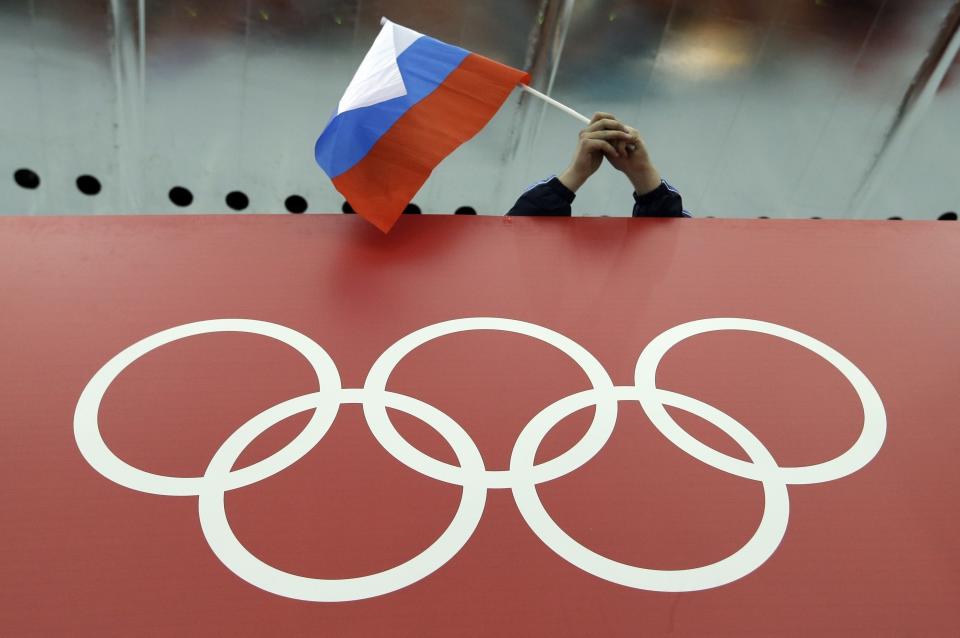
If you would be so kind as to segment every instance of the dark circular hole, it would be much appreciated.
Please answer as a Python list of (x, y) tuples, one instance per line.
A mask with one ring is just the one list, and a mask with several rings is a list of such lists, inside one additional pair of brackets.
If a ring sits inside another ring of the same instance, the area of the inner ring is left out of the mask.
[(456, 209), (454, 215), (477, 215), (477, 211), (473, 207), (469, 206), (463, 206)]
[(14, 172), (14, 178), (16, 183), (23, 188), (32, 190), (38, 188), (40, 183), (40, 178), (35, 172), (29, 169), (20, 169)]
[(817, 216), (813, 216), (809, 218), (813, 220), (819, 220), (823, 218), (821, 217)]
[(79, 190), (84, 194), (91, 196), (98, 194), (101, 190), (101, 183), (97, 178), (90, 175), (83, 175), (77, 178), (76, 183)]
[(226, 196), (226, 203), (231, 209), (239, 211), (246, 209), (249, 204), (249, 199), (243, 192), (237, 191), (233, 191)]
[(958, 220), (958, 214), (955, 212), (946, 212), (939, 216), (938, 220), (945, 221), (954, 221)]
[(892, 216), (887, 219), (889, 220), (902, 220), (903, 218), (899, 216)]
[(420, 207), (412, 203), (407, 205), (402, 214), (411, 215), (418, 215), (422, 213)]
[(180, 207), (185, 207), (191, 205), (194, 199), (191, 192), (186, 188), (179, 186), (175, 186), (169, 192), (169, 198), (172, 203)]
[(356, 214), (355, 210), (352, 207), (347, 201), (344, 201), (341, 209), (343, 214)]
[(285, 200), (286, 209), (291, 213), (298, 214), (304, 213), (308, 206), (307, 201), (302, 197), (298, 195), (292, 195)]
[(769, 216), (759, 216), (758, 219), (770, 219)]

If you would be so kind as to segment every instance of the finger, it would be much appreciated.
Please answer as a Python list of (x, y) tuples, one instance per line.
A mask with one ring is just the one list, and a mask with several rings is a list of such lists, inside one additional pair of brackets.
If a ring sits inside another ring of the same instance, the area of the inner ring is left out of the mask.
[(586, 148), (592, 151), (598, 151), (609, 157), (621, 157), (615, 147), (607, 141), (599, 139), (589, 139), (584, 142)]
[(639, 149), (645, 149), (645, 143), (642, 136), (640, 134), (635, 128), (628, 127), (628, 132), (633, 136), (634, 140), (632, 143)]
[(628, 133), (626, 126), (615, 120), (604, 118), (606, 119), (598, 120), (586, 128), (589, 131), (623, 131), (624, 133)]
[(585, 129), (586, 131), (615, 130), (626, 132), (628, 132), (626, 126), (614, 119), (605, 118), (605, 119), (597, 120)]
[(617, 140), (636, 141), (636, 138), (623, 131), (613, 130), (599, 130), (597, 131), (585, 131), (580, 135), (584, 139), (601, 139), (610, 141)]
[(615, 116), (608, 113), (602, 112), (596, 112), (591, 119), (591, 123), (606, 119), (616, 120)]

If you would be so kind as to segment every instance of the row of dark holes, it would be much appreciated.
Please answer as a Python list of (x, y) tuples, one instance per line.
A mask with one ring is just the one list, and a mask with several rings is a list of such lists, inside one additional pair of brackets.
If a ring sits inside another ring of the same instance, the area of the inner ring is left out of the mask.
[[(463, 206), (456, 209), (454, 213), (456, 215), (477, 215), (477, 211), (473, 207), (467, 206)], [(422, 212), (419, 206), (413, 203), (407, 205), (402, 214), (414, 214), (418, 215)], [(340, 211), (346, 214), (355, 214), (355, 211), (348, 201), (344, 201)]]
[[(23, 188), (32, 190), (38, 188), (40, 184), (40, 178), (35, 172), (29, 169), (19, 169), (14, 174), (14, 181)], [(102, 188), (100, 181), (95, 177), (90, 175), (82, 175), (77, 178), (76, 183), (78, 189), (81, 193), (91, 196), (96, 195), (101, 192)], [(168, 193), (170, 201), (177, 206), (182, 207), (190, 206), (194, 198), (190, 190), (181, 186), (175, 186)], [(239, 190), (228, 193), (225, 199), (227, 206), (234, 210), (241, 211), (246, 209), (249, 205), (249, 199), (247, 195)], [(290, 213), (300, 214), (306, 212), (309, 203), (302, 196), (292, 195), (285, 200), (285, 207)], [(454, 211), (458, 215), (476, 215), (477, 211), (473, 207), (463, 206)], [(404, 209), (403, 214), (421, 214), (421, 208), (415, 204), (411, 203)], [(341, 211), (346, 214), (354, 214), (355, 212), (348, 202), (344, 201)]]
[[(40, 184), (39, 176), (33, 171), (29, 169), (19, 169), (14, 174), (14, 178), (17, 184), (26, 189), (37, 189)], [(92, 196), (98, 194), (102, 188), (98, 178), (88, 175), (82, 175), (76, 179), (77, 188), (83, 193)], [(179, 186), (175, 186), (168, 193), (171, 202), (180, 207), (189, 206), (193, 201), (193, 195), (189, 189)], [(233, 191), (226, 196), (226, 204), (233, 210), (241, 211), (249, 207), (249, 198), (242, 191)], [(292, 213), (299, 214), (305, 212), (308, 206), (307, 201), (299, 195), (292, 195), (285, 200), (286, 209)], [(464, 206), (457, 209), (454, 214), (459, 215), (477, 215), (476, 209), (469, 206)], [(421, 214), (421, 208), (415, 204), (411, 203), (404, 209), (403, 214)], [(938, 219), (944, 221), (959, 219), (957, 213), (952, 211), (941, 214)], [(355, 214), (354, 208), (345, 200), (341, 209), (344, 214)], [(903, 220), (901, 216), (890, 216), (888, 220)], [(769, 216), (760, 216), (759, 219), (769, 219)], [(810, 219), (823, 219), (818, 216), (814, 216)]]

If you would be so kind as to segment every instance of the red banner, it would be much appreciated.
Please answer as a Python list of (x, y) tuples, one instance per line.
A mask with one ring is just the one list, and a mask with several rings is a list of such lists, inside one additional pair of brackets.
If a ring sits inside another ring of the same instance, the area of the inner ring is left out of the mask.
[(615, 636), (956, 635), (960, 628), (960, 544), (956, 543), (960, 396), (960, 227), (934, 223), (405, 217), (388, 237), (352, 217), (0, 218), (0, 361), (0, 452), (3, 456), (2, 619), (3, 635)]

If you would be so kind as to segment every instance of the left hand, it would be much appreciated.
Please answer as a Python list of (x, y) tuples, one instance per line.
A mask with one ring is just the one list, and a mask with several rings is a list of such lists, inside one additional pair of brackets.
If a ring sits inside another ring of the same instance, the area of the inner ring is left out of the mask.
[(632, 183), (637, 194), (644, 195), (656, 189), (661, 183), (661, 176), (653, 164), (639, 131), (635, 128), (625, 125), (625, 130), (630, 136), (631, 140), (617, 140), (615, 144), (619, 156), (606, 155), (607, 160), (617, 169), (624, 173)]

